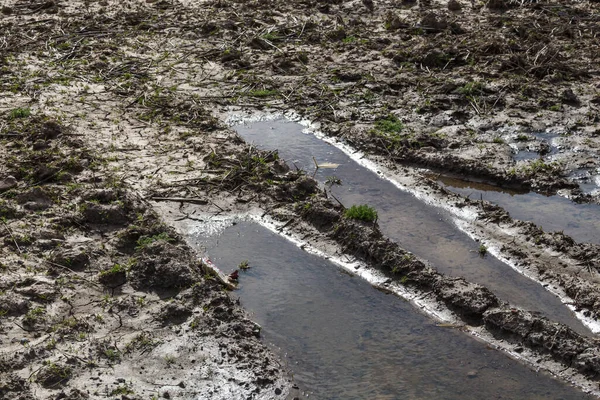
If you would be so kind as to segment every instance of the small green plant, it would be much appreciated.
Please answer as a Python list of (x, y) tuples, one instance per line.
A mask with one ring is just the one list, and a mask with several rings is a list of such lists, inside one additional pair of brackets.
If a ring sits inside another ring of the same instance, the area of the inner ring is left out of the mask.
[(481, 94), (484, 88), (484, 85), (480, 82), (470, 82), (457, 89), (457, 92), (467, 97), (472, 97), (472, 96)]
[(15, 119), (26, 118), (30, 116), (32, 111), (28, 108), (16, 108), (11, 111), (9, 115), (9, 119)]
[(28, 311), (25, 316), (23, 322), (28, 325), (33, 325), (37, 322), (45, 319), (45, 314), (46, 312), (45, 308), (41, 307), (37, 307)]
[(252, 97), (264, 98), (278, 95), (278, 91), (277, 90), (259, 89), (255, 89), (257, 90), (252, 90), (248, 92), (247, 91), (247, 96)]
[(370, 222), (376, 221), (378, 216), (377, 211), (373, 207), (366, 205), (354, 205), (345, 211), (345, 216), (350, 219), (354, 219), (359, 220)]
[(274, 32), (268, 32), (262, 35), (263, 40), (264, 39), (270, 41), (276, 41), (280, 39), (280, 37)]
[(164, 359), (168, 366), (174, 365), (176, 361), (176, 357), (173, 355), (166, 355), (164, 358)]
[(378, 120), (375, 123), (375, 128), (379, 131), (388, 134), (396, 134), (401, 132), (404, 127), (401, 121), (395, 116), (390, 114), (388, 116)]
[(484, 244), (480, 244), (480, 245), (478, 249), (478, 254), (481, 256), (479, 257), (484, 257), (486, 256), (488, 252), (488, 248)]
[(116, 362), (120, 360), (121, 356), (121, 355), (118, 350), (112, 349), (113, 348), (108, 348), (103, 351), (103, 355), (110, 361), (112, 362)]
[(246, 270), (250, 268), (248, 260), (243, 260), (238, 266), (238, 268), (242, 270)]
[(153, 339), (147, 332), (142, 332), (132, 339), (125, 347), (125, 354), (128, 354), (136, 350), (146, 351), (150, 349), (155, 347), (160, 344), (160, 341)]
[(503, 139), (500, 137), (494, 137), (493, 142), (494, 143), (499, 144), (503, 144), (505, 143), (504, 139)]
[(561, 105), (559, 104), (555, 104), (549, 107), (550, 112), (551, 111), (556, 112), (561, 111)]
[(110, 395), (113, 396), (123, 395), (124, 396), (131, 394), (134, 394), (134, 391), (129, 387), (125, 385), (121, 385), (111, 391)]
[(326, 178), (325, 184), (329, 186), (330, 187), (334, 185), (342, 185), (342, 180), (339, 178), (335, 176), (330, 176)]
[(168, 242), (172, 242), (176, 240), (168, 235), (170, 234), (163, 232), (162, 233), (152, 236), (143, 236), (138, 239), (136, 249), (142, 249), (157, 241), (162, 240)]
[(127, 272), (127, 267), (123, 265), (119, 264), (114, 264), (110, 269), (106, 270), (100, 272), (99, 276), (101, 277), (105, 277), (118, 274), (120, 273)]
[(70, 379), (72, 375), (72, 371), (71, 367), (63, 365), (56, 364), (52, 362), (47, 362), (46, 366), (40, 370), (37, 374), (36, 379), (41, 385), (47, 388), (50, 387), (55, 387), (62, 384), (66, 381)]
[(56, 348), (57, 342), (58, 341), (54, 338), (51, 338), (46, 345), (46, 349), (48, 350), (52, 350)]

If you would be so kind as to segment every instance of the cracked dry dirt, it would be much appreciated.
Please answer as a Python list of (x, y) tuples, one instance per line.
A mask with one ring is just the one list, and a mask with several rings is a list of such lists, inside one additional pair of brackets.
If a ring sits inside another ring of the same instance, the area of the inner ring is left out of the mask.
[[(296, 218), (307, 225), (293, 227), (330, 241), (419, 290), (431, 290), (467, 324), (484, 325), (499, 338), (531, 349), (594, 381), (600, 371), (600, 350), (593, 341), (527, 312), (514, 310), (480, 286), (439, 276), (420, 260), (408, 260), (374, 228), (348, 223), (339, 228), (339, 207), (327, 201), (311, 180), (290, 171), (274, 154), (254, 150), (223, 124), (231, 110), (291, 110), (320, 123), (322, 131), (372, 155), (400, 175), (406, 166), (461, 173), (465, 178), (565, 195), (581, 202), (598, 202), (598, 194), (581, 192), (569, 177), (573, 171), (599, 172), (599, 4), (591, 1), (419, 1), (376, 1), (371, 11), (360, 1), (0, 1), (0, 155), (0, 210), (2, 239), (0, 289), (1, 358), (0, 395), (8, 398), (149, 398), (166, 395), (187, 398), (285, 398), (292, 385), (281, 366), (258, 339), (259, 331), (179, 236), (153, 210), (150, 200), (196, 203), (213, 213), (243, 211), (259, 205), (284, 221)], [(477, 229), (505, 244), (505, 251), (527, 264), (544, 280), (562, 287), (576, 306), (595, 318), (600, 304), (598, 246), (574, 243), (570, 238), (510, 219), (500, 208), (455, 197), (421, 176), (420, 186), (431, 186), (438, 197), (465, 207), (475, 207), (480, 216)], [(533, 132), (559, 133), (563, 151), (554, 157), (515, 162), (510, 145), (516, 142), (540, 146)], [(301, 202), (312, 202), (314, 214), (298, 212)], [(363, 244), (349, 238), (365, 237)]]

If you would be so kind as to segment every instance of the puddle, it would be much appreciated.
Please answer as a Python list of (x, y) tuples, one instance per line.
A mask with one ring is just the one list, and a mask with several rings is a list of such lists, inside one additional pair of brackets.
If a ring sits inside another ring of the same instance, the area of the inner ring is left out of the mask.
[(502, 207), (509, 212), (512, 217), (519, 220), (530, 221), (541, 227), (546, 231), (563, 231), (577, 242), (600, 243), (600, 205), (592, 204), (577, 204), (562, 196), (547, 196), (531, 192), (520, 192), (501, 188), (483, 183), (470, 182), (447, 176), (436, 176), (437, 180), (449, 190), (476, 200), (481, 199), (489, 201)]
[(379, 214), (379, 223), (383, 232), (402, 247), (431, 262), (438, 271), (451, 276), (459, 276), (488, 287), (499, 297), (527, 310), (540, 311), (552, 319), (568, 325), (580, 333), (590, 335), (589, 331), (560, 300), (537, 283), (530, 280), (492, 256), (481, 258), (477, 252), (479, 245), (456, 227), (450, 216), (440, 209), (426, 204), (409, 193), (399, 190), (393, 184), (355, 162), (342, 151), (311, 134), (302, 133), (303, 127), (297, 123), (281, 120), (246, 123), (234, 127), (245, 140), (261, 148), (271, 150), (278, 149), (280, 156), (289, 163), (312, 173), (315, 169), (313, 156), (319, 164), (327, 162), (340, 165), (335, 169), (318, 169), (315, 178), (324, 184), (332, 175), (342, 180), (342, 186), (333, 185), (331, 191), (344, 205), (367, 204), (375, 207)]
[(531, 160), (541, 158), (549, 158), (560, 152), (560, 135), (552, 133), (533, 133), (529, 134), (512, 135), (509, 145), (513, 151), (513, 160), (518, 161)]
[(240, 297), (243, 307), (253, 313), (252, 318), (262, 326), (262, 339), (279, 349), (293, 374), (295, 382), (313, 399), (434, 399), (489, 399), (512, 398), (543, 399), (583, 399), (592, 398), (544, 373), (537, 373), (516, 361), (457, 330), (437, 326), (431, 319), (415, 310), (411, 304), (397, 297), (377, 291), (365, 281), (343, 272), (331, 262), (305, 252), (289, 241), (254, 223), (242, 222), (226, 229), (219, 237), (191, 236), (191, 242), (207, 251), (213, 261), (225, 271), (232, 271), (242, 260), (249, 260), (250, 270), (240, 272), (240, 287), (232, 295)]
[[(567, 162), (569, 153), (588, 153), (590, 150), (585, 150), (578, 146), (569, 146), (569, 152), (565, 148), (565, 137), (558, 133), (554, 132), (526, 133), (504, 135), (503, 137), (507, 142), (513, 153), (512, 158), (519, 164), (522, 162), (529, 162), (538, 159), (544, 160), (546, 162), (560, 161)], [(568, 177), (572, 182), (577, 183), (582, 191), (589, 194), (598, 192), (600, 189), (600, 169), (582, 167), (573, 170), (569, 173)], [(598, 155), (589, 155), (595, 158)]]
[(572, 181), (578, 184), (583, 193), (590, 194), (594, 194), (600, 191), (600, 169), (590, 168), (580, 168), (572, 171), (569, 177)]

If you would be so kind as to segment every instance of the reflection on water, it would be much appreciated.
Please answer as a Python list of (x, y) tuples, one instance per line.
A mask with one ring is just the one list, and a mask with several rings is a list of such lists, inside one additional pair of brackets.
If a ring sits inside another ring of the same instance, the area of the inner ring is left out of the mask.
[(600, 243), (600, 206), (593, 204), (577, 204), (561, 196), (546, 196), (531, 192), (519, 192), (481, 183), (469, 182), (446, 176), (436, 176), (437, 180), (450, 190), (473, 199), (484, 199), (501, 206), (508, 211), (513, 218), (526, 221), (531, 221), (548, 232), (561, 231), (570, 236), (578, 242)]
[(252, 318), (262, 326), (263, 339), (281, 349), (298, 385), (316, 399), (586, 399), (591, 398), (543, 373), (537, 373), (460, 331), (440, 327), (400, 298), (377, 291), (365, 281), (342, 272), (330, 262), (306, 253), (283, 238), (255, 224), (243, 222), (229, 228), (219, 237), (191, 237), (192, 242), (207, 249), (212, 260), (225, 271), (232, 271), (242, 260), (249, 260), (250, 270), (241, 271), (239, 289), (232, 294), (240, 297), (243, 307), (253, 313)]
[(591, 334), (557, 298), (538, 284), (529, 280), (498, 260), (490, 256), (483, 259), (478, 256), (477, 249), (479, 245), (455, 227), (445, 213), (420, 201), (410, 194), (399, 190), (391, 183), (356, 163), (340, 150), (310, 134), (304, 134), (299, 124), (283, 120), (257, 122), (233, 127), (247, 140), (264, 149), (278, 149), (280, 156), (289, 163), (311, 172), (315, 170), (313, 156), (319, 164), (326, 162), (340, 164), (337, 169), (318, 169), (315, 178), (324, 183), (332, 175), (341, 179), (343, 185), (330, 188), (336, 197), (347, 206), (354, 204), (368, 204), (378, 209), (380, 226), (385, 234), (399, 243), (402, 247), (431, 262), (436, 269), (445, 274), (464, 277), (468, 280), (485, 285), (501, 298), (529, 310), (541, 311), (553, 319), (569, 325), (580, 333)]

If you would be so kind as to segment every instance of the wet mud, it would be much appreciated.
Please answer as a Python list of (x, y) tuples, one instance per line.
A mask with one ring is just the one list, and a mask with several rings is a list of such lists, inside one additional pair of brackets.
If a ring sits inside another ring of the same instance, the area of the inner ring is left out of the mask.
[[(180, 220), (208, 219), (194, 214), (196, 207), (214, 216), (260, 210), (315, 243), (320, 241), (381, 268), (393, 280), (426, 294), (468, 322), (523, 350), (562, 364), (564, 380), (574, 371), (595, 379), (597, 351), (592, 340), (527, 311), (509, 308), (490, 291), (465, 279), (445, 277), (428, 266), (425, 254), (395, 266), (388, 264), (409, 253), (383, 236), (376, 227), (348, 222), (337, 201), (328, 202), (317, 182), (279, 159), (277, 152), (264, 152), (248, 145), (224, 123), (231, 111), (287, 110), (319, 124), (320, 131), (376, 158), (386, 176), (410, 176), (415, 167), (427, 167), (437, 173), (452, 171), (471, 181), (477, 177), (497, 186), (561, 195), (580, 203), (598, 203), (597, 178), (599, 166), (597, 4), (590, 1), (510, 2), (277, 1), (45, 1), (0, 0), (0, 209), (2, 242), (0, 327), (2, 334), (1, 394), (20, 399), (198, 396), (205, 398), (275, 398), (286, 396), (292, 384), (274, 355), (255, 337), (256, 327), (222, 289), (227, 288), (169, 227)], [(431, 179), (423, 179), (410, 190), (427, 194), (453, 213), (463, 231), (521, 272), (532, 276), (593, 324), (600, 306), (597, 245), (535, 223), (515, 220), (495, 204), (454, 194)], [(333, 220), (343, 222), (337, 234), (330, 225)], [(473, 220), (457, 218), (460, 213), (477, 216)], [(162, 207), (175, 207), (171, 214), (162, 214)], [(314, 202), (313, 215), (302, 208)]]
[[(563, 323), (584, 334), (589, 332), (556, 297), (540, 285), (528, 279), (494, 257), (490, 256), (483, 257), (478, 251), (481, 245), (455, 227), (451, 215), (444, 210), (430, 206), (409, 193), (402, 191), (376, 173), (361, 166), (340, 150), (309, 133), (305, 133), (303, 125), (284, 119), (266, 121), (256, 121), (232, 127), (247, 141), (264, 150), (277, 150), (279, 155), (296, 167), (305, 170), (322, 184), (331, 195), (347, 207), (358, 204), (368, 204), (378, 211), (378, 224), (385, 235), (408, 251), (429, 262), (437, 270), (452, 277), (463, 277), (470, 281), (484, 285), (501, 298), (523, 308), (542, 312), (549, 317)], [(327, 166), (322, 168), (316, 168), (315, 162)]]
[(524, 221), (531, 221), (547, 232), (561, 231), (573, 238), (577, 242), (598, 244), (600, 240), (600, 207), (595, 204), (577, 204), (566, 198), (557, 195), (547, 196), (530, 192), (505, 189), (483, 183), (466, 181), (453, 177), (431, 174), (428, 176), (436, 180), (449, 190), (475, 200), (485, 200), (500, 206), (508, 212), (512, 218)]
[(283, 237), (253, 222), (233, 221), (232, 225), (208, 238), (200, 225), (195, 230), (192, 222), (187, 226), (191, 243), (206, 252), (213, 262), (225, 271), (234, 270), (243, 260), (248, 260), (248, 269), (240, 271), (239, 289), (234, 293), (262, 327), (262, 336), (284, 355), (297, 383), (310, 397), (333, 399), (360, 399), (378, 397), (395, 397), (400, 393), (407, 397), (424, 399), (440, 396), (450, 399), (498, 398), (500, 392), (507, 397), (548, 398), (580, 398), (585, 396), (573, 389), (561, 385), (543, 373), (537, 373), (456, 329), (437, 322), (420, 313), (409, 303), (371, 287), (366, 281), (342, 271), (332, 262), (308, 253)]

